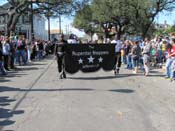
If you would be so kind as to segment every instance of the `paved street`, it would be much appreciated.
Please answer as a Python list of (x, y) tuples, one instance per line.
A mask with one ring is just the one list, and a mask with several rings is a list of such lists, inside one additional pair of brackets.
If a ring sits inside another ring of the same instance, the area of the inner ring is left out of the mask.
[(163, 75), (157, 70), (152, 70), (152, 73), (150, 77), (144, 77), (142, 74), (134, 75), (129, 71), (122, 69), (121, 74), (117, 77), (113, 75), (113, 72), (108, 72), (100, 71), (95, 73), (85, 74), (80, 72), (74, 75), (68, 75), (68, 79), (64, 80), (59, 80), (55, 61), (54, 61), (52, 57), (39, 62), (35, 62), (31, 65), (19, 67), (19, 71), (13, 71), (6, 77), (0, 77), (0, 131), (175, 131), (175, 83), (171, 83), (163, 78)]

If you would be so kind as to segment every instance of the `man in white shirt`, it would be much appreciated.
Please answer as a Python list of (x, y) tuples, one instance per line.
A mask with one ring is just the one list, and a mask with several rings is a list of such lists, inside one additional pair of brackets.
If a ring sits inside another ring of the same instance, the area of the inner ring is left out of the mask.
[(68, 44), (77, 44), (78, 43), (76, 39), (76, 36), (72, 34), (71, 34), (68, 40), (67, 39)]
[(114, 36), (112, 42), (111, 40), (111, 44), (116, 44), (115, 48), (116, 62), (116, 66), (114, 68), (114, 73), (115, 75), (118, 74), (121, 66), (121, 55), (122, 41), (119, 39), (117, 39), (117, 36)]

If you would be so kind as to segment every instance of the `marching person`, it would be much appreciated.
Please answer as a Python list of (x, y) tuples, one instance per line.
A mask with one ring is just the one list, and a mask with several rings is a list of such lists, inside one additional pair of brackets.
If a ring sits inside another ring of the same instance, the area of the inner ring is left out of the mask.
[(117, 38), (117, 34), (115, 37), (114, 35), (113, 41), (112, 39), (111, 44), (116, 44), (115, 48), (116, 60), (116, 67), (114, 67), (114, 72), (115, 76), (117, 74), (119, 74), (119, 72), (121, 65), (121, 55), (122, 41), (121, 40)]
[(64, 49), (64, 45), (68, 43), (67, 42), (64, 38), (64, 35), (62, 34), (60, 39), (59, 42), (58, 41), (55, 45), (55, 53), (57, 60), (58, 69), (60, 77), (60, 79), (66, 78), (66, 75), (65, 71), (64, 67), (65, 69), (64, 56), (65, 54)]

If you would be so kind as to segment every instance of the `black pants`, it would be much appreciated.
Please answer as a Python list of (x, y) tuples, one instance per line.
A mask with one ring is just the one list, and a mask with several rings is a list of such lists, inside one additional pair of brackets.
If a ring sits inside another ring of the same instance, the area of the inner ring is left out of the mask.
[(13, 69), (14, 69), (14, 54), (10, 55), (10, 68)]
[(57, 59), (58, 71), (60, 74), (60, 78), (63, 79), (61, 78), (66, 78), (65, 67), (64, 56), (61, 56), (57, 55)]
[(62, 72), (63, 68), (63, 57), (61, 57), (57, 55), (57, 59), (58, 71), (59, 73)]
[(9, 55), (4, 55), (4, 67), (7, 71), (8, 70), (9, 62)]
[(116, 65), (115, 63), (116, 67), (115, 65), (114, 70), (117, 70), (115, 69), (119, 70), (121, 66), (121, 62), (122, 64), (121, 59), (121, 52), (116, 52), (116, 58), (115, 56), (116, 61)]

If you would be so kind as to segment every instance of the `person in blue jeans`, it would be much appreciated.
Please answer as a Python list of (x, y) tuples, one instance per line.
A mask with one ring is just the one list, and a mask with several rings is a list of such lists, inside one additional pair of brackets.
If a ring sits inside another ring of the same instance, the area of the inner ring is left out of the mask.
[(22, 57), (22, 60), (25, 66), (27, 64), (26, 51), (25, 50), (26, 46), (25, 41), (20, 38), (19, 39), (17, 45), (17, 50), (19, 51), (15, 52), (18, 54), (16, 54), (17, 56), (17, 60), (19, 64), (20, 66), (21, 64), (20, 57)]
[(132, 60), (130, 52), (131, 54), (131, 45), (130, 41), (126, 41), (125, 53), (126, 57), (126, 61), (127, 67), (125, 68), (129, 69), (133, 69)]
[(38, 47), (38, 55), (37, 53), (38, 60), (44, 59), (43, 58), (43, 54), (44, 46), (42, 41), (39, 41), (37, 45)]
[(173, 58), (172, 60), (170, 56), (171, 54), (172, 48), (173, 48), (171, 44), (168, 44), (167, 47), (168, 54), (165, 66), (166, 70), (165, 74), (165, 78), (170, 78), (171, 69), (171, 65), (173, 61)]
[(172, 62), (171, 67), (170, 77), (170, 81), (173, 82), (175, 81), (175, 57)]
[(172, 46), (171, 53), (169, 56), (170, 59), (171, 57), (171, 64), (170, 67), (171, 65), (170, 70), (170, 80), (173, 81), (175, 80), (175, 73), (174, 75), (175, 69), (175, 37), (174, 40), (173, 38), (171, 42)]
[(133, 48), (132, 46), (131, 52), (132, 56), (130, 57), (132, 57), (132, 61), (134, 68), (134, 69), (133, 73), (136, 74), (138, 73), (139, 59), (140, 59), (141, 49), (137, 40), (136, 39), (133, 43)]
[(6, 75), (7, 74), (4, 68), (3, 61), (2, 57), (3, 57), (2, 49), (2, 45), (0, 40), (0, 69), (1, 75)]

